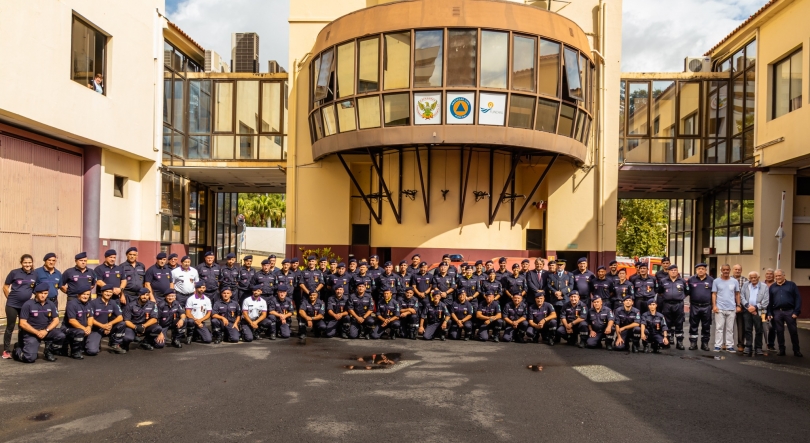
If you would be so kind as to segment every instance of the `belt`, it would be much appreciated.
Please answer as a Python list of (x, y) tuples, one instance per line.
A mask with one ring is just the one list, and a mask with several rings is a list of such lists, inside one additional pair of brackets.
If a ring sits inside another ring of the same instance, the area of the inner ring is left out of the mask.
[(692, 306), (703, 307), (707, 307), (711, 305), (710, 303), (691, 303)]
[(685, 301), (683, 300), (662, 300), (663, 303), (677, 304), (682, 303)]
[(791, 308), (775, 308), (776, 310), (783, 311), (793, 311), (796, 309), (793, 307), (789, 307)]
[(186, 296), (188, 297), (193, 295), (195, 293), (185, 293), (177, 292), (177, 295), (180, 296)]

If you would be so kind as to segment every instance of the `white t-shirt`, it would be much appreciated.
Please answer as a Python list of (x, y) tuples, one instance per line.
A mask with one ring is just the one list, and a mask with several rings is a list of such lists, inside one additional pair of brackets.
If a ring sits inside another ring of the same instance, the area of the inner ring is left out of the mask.
[(186, 309), (191, 310), (192, 315), (194, 319), (199, 319), (203, 318), (206, 314), (212, 310), (212, 306), (211, 301), (207, 297), (203, 296), (202, 299), (197, 298), (196, 294), (189, 298), (186, 303)]
[(180, 266), (171, 271), (175, 291), (184, 294), (193, 294), (195, 291), (195, 283), (200, 280), (198, 272), (195, 268), (191, 267), (187, 270), (183, 270), (181, 265)]
[(262, 312), (267, 312), (267, 304), (265, 300), (261, 298), (255, 299), (252, 296), (247, 298), (243, 301), (242, 310), (243, 312), (247, 312), (248, 316), (251, 320), (255, 320), (259, 318)]

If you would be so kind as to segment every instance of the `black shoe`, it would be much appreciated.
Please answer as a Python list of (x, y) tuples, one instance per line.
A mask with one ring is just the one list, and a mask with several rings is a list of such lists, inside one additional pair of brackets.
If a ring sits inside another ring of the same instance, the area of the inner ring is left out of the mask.
[(303, 340), (306, 339), (307, 336), (305, 334), (301, 334), (298, 336), (299, 340)]
[(369, 340), (370, 338), (370, 334), (363, 334), (363, 336), (362, 336), (365, 340)]
[(185, 338), (185, 343), (186, 345), (190, 345), (192, 341), (192, 336), (187, 334)]
[(705, 343), (705, 342), (701, 344), (701, 350), (704, 351), (710, 351), (710, 349), (708, 343)]
[(146, 342), (142, 342), (140, 346), (141, 349), (150, 351), (154, 350), (154, 347), (150, 344)]
[(613, 341), (611, 340), (606, 343), (606, 350), (611, 351), (614, 349), (613, 345)]
[(389, 339), (391, 340), (395, 340), (397, 335), (396, 333), (389, 333)]
[(646, 353), (648, 354), (652, 352), (652, 348), (651, 348), (650, 344), (645, 344), (644, 347), (644, 353)]
[(440, 341), (445, 341), (445, 337), (446, 336), (442, 335), (438, 338), (440, 338)]
[(795, 357), (803, 357), (802, 353), (799, 351), (795, 351), (794, 354)]
[(220, 335), (218, 335), (214, 337), (213, 344), (220, 344), (222, 341), (222, 336)]
[[(276, 338), (277, 338), (275, 334), (271, 334), (269, 338), (271, 339), (269, 340), (276, 340)], [(259, 338), (258, 336), (254, 338), (257, 340), (259, 340), (262, 338)]]
[(179, 341), (181, 340), (173, 340), (172, 342), (172, 346), (176, 348), (182, 348), (183, 346), (183, 344)]
[(685, 348), (682, 342), (683, 341), (677, 341), (676, 348), (678, 350), (684, 350)]
[(57, 359), (54, 353), (50, 350), (46, 349), (44, 352), (44, 358), (46, 361), (53, 362), (57, 360)]
[(639, 352), (637, 346), (635, 344), (631, 344), (630, 347), (631, 353), (637, 353)]
[(493, 342), (498, 343), (500, 341), (498, 335), (495, 335), (493, 338)]
[(341, 333), (340, 337), (343, 339), (348, 339), (348, 335), (345, 333)]
[(116, 354), (125, 354), (127, 351), (117, 344), (109, 346), (110, 350), (110, 351)]
[(691, 344), (689, 348), (690, 351), (693, 351), (698, 349), (697, 342), (691, 342)]
[(78, 360), (84, 359), (82, 350), (77, 350), (73, 352), (70, 357)]
[(786, 354), (785, 350), (779, 350), (778, 354), (776, 355), (779, 356), (785, 356)]
[(465, 341), (469, 341), (470, 339), (470, 337), (466, 335), (465, 336), (463, 340)]
[(774, 345), (767, 345), (767, 349), (770, 351), (775, 351), (776, 349)]
[(549, 338), (547, 341), (548, 345), (550, 346), (554, 346), (555, 342), (553, 338)]

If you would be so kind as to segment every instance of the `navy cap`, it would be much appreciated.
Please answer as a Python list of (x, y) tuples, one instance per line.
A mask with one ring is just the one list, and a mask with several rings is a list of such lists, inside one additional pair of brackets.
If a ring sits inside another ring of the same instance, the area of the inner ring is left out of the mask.
[(271, 262), (267, 259), (263, 259), (265, 260), (262, 260), (261, 265), (269, 265), (270, 263)]
[(141, 288), (139, 291), (139, 295), (149, 294), (150, 293), (149, 289), (145, 288)]
[(178, 254), (174, 253), (172, 253), (168, 255), (168, 259), (177, 258), (178, 256)]
[(231, 253), (230, 253), (226, 255), (225, 259), (228, 260), (226, 259), (231, 259), (235, 258), (235, 254)]
[(508, 260), (504, 257), (500, 257), (502, 258), (499, 258), (498, 263), (506, 263), (507, 261)]
[(599, 266), (597, 269), (597, 271), (602, 270), (606, 270), (606, 267), (604, 266)]
[(669, 266), (667, 270), (678, 270), (678, 266), (676, 265), (673, 265)]
[(491, 260), (488, 260), (484, 263), (487, 264), (493, 264), (495, 263)]
[(407, 261), (405, 260), (401, 260), (399, 263), (399, 265), (407, 264)]
[(703, 263), (699, 263), (695, 265), (695, 269), (700, 268), (698, 267), (702, 267), (706, 268), (707, 266), (707, 264)]
[(493, 296), (495, 295), (494, 290), (491, 289), (487, 289), (485, 295), (488, 296), (492, 295)]
[(649, 266), (646, 263), (642, 262), (638, 262), (637, 261), (636, 266), (640, 268), (642, 267), (646, 268)]
[(512, 265), (512, 269), (519, 269), (520, 267), (520, 265), (516, 263)]
[(544, 297), (544, 293), (542, 291), (535, 293), (535, 298), (537, 298)]
[(340, 262), (339, 264), (338, 262), (337, 268), (345, 268), (346, 266), (346, 264), (342, 262)]
[(432, 291), (432, 295), (441, 295), (441, 292), (443, 292), (437, 289), (435, 289)]
[(195, 288), (199, 288), (205, 286), (205, 282), (201, 280), (200, 280), (195, 283)]
[(587, 262), (587, 258), (586, 257), (582, 257), (577, 260), (577, 264), (585, 262)]
[(450, 258), (449, 254), (443, 254), (442, 259), (449, 258)]
[(372, 255), (368, 258), (371, 259), (379, 259), (379, 256), (375, 254), (373, 255)]
[(164, 298), (170, 295), (175, 295), (176, 297), (176, 293), (175, 290), (171, 289), (167, 292), (163, 294)]
[(287, 292), (289, 289), (287, 285), (285, 284), (281, 284), (276, 287), (277, 292)]
[(393, 266), (392, 262), (390, 261), (386, 261), (383, 266), (385, 267), (392, 266)]
[(328, 262), (328, 258), (326, 256), (322, 256), (319, 261), (322, 262)]
[(449, 265), (446, 263), (442, 262), (438, 264), (440, 265), (438, 266), (442, 267), (446, 267)]
[(208, 251), (204, 253), (204, 257), (213, 256), (214, 256), (214, 252), (212, 251)]
[(349, 261), (349, 263), (356, 263), (358, 262), (357, 259), (353, 258), (352, 257)]
[(409, 286), (407, 286), (404, 288), (405, 292), (410, 292), (408, 291), (412, 292), (414, 291), (413, 287)]
[(250, 288), (251, 291), (262, 290), (262, 285), (258, 284), (253, 284), (255, 285), (251, 285)]
[(526, 263), (526, 264), (530, 263), (530, 260), (526, 259), (524, 259), (520, 262), (522, 263)]
[(309, 261), (312, 260), (317, 260), (317, 257), (315, 255), (311, 255), (307, 257), (308, 262)]
[(156, 259), (158, 260), (162, 259), (166, 259), (167, 258), (167, 254), (165, 252), (161, 252), (156, 255)]
[(337, 262), (337, 260), (333, 258), (334, 259), (330, 259), (329, 262), (331, 264), (336, 264)]
[(422, 257), (418, 254), (414, 254), (411, 258), (411, 260), (415, 259), (416, 258), (420, 258)]
[(135, 247), (131, 247), (126, 250), (126, 254), (130, 253), (131, 252), (138, 252), (138, 249)]
[(243, 257), (243, 261), (250, 260), (254, 259), (252, 255), (247, 255)]
[(495, 271), (491, 269), (487, 270), (484, 272), (488, 275), (491, 274), (495, 274)]
[(423, 266), (427, 266), (429, 265), (425, 262), (420, 262), (419, 266), (421, 267)]
[(482, 260), (477, 260), (475, 263), (476, 267), (478, 265), (482, 265), (484, 264)]
[(668, 257), (665, 256), (661, 258), (662, 263), (664, 261), (671, 261), (669, 257)]
[(101, 288), (101, 292), (108, 291), (113, 291), (116, 287), (116, 286), (111, 284), (107, 284)]
[(113, 249), (108, 249), (104, 254), (104, 256), (105, 258), (113, 255), (117, 255), (117, 252)]
[(360, 261), (358, 265), (361, 266), (368, 266), (368, 263), (365, 261)]
[(81, 252), (77, 254), (76, 254), (74, 258), (76, 260), (83, 259), (87, 258), (87, 256), (86, 252)]
[(470, 266), (469, 263), (465, 262), (464, 262), (460, 265), (462, 268), (466, 268)]
[(290, 262), (293, 263), (298, 262), (300, 261), (298, 257), (294, 257), (290, 259)]
[(45, 292), (49, 292), (50, 286), (49, 284), (45, 283), (40, 283), (35, 286), (34, 291), (36, 293)]
[(619, 263), (615, 260), (613, 260), (609, 262), (608, 266), (616, 265)]
[(467, 294), (467, 289), (463, 287), (462, 287), (458, 289), (457, 294)]
[(654, 304), (656, 304), (657, 306), (656, 298), (654, 297), (652, 298), (647, 301), (647, 305)]
[(272, 254), (269, 257), (268, 255), (268, 259), (275, 259), (277, 258), (276, 255)]
[(51, 258), (55, 258), (57, 257), (55, 253), (51, 252), (49, 252), (44, 256), (43, 261), (46, 261)]
[(356, 283), (356, 286), (364, 286), (364, 287), (366, 286), (365, 282), (361, 280)]
[(181, 263), (187, 260), (190, 260), (190, 257), (188, 256), (183, 256), (180, 261), (181, 261)]
[(282, 261), (282, 265), (285, 264), (289, 264), (292, 262), (288, 259), (283, 259)]
[(231, 288), (229, 287), (225, 287), (220, 290), (220, 293), (225, 293), (223, 292), (227, 291), (232, 293), (233, 292)]
[(578, 295), (580, 295), (578, 291), (579, 290), (572, 290), (569, 294), (569, 296), (574, 295), (580, 296)]

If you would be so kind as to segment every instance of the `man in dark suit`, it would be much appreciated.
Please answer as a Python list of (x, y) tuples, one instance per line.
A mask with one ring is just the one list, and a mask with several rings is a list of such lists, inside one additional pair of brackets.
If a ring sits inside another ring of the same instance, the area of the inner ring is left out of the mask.
[(527, 300), (533, 300), (540, 293), (544, 294), (547, 288), (547, 281), (549, 273), (543, 269), (544, 265), (544, 260), (539, 257), (535, 259), (535, 266), (533, 270), (527, 272), (525, 276), (527, 281)]

